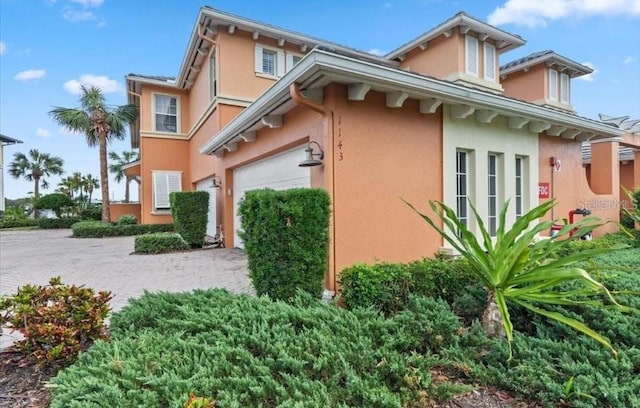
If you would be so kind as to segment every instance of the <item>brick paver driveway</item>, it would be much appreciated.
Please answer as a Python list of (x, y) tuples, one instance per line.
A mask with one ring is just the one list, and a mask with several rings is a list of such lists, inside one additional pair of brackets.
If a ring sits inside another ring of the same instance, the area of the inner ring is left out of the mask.
[(246, 257), (241, 251), (233, 249), (212, 249), (157, 255), (133, 255), (134, 237), (120, 237), (96, 239), (70, 239), (71, 230), (60, 230), (4, 231), (0, 231), (0, 295), (13, 294), (18, 287), (27, 283), (46, 284), (51, 277), (60, 275), (64, 283), (83, 285), (99, 290), (110, 290), (115, 296), (111, 302), (113, 310), (118, 310), (124, 306), (129, 298), (141, 296), (145, 290), (178, 292), (201, 288), (223, 287), (233, 292), (252, 292), (248, 277)]

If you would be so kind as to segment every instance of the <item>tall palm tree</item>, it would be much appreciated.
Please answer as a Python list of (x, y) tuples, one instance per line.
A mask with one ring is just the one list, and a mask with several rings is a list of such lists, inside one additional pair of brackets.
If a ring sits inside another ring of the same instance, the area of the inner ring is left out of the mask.
[[(49, 185), (45, 178), (54, 175), (60, 175), (64, 173), (63, 168), (64, 160), (56, 156), (52, 156), (47, 153), (42, 153), (35, 149), (31, 149), (27, 155), (19, 152), (15, 153), (13, 161), (9, 165), (9, 174), (17, 179), (23, 177), (25, 180), (34, 182), (34, 204), (40, 196), (40, 187), (47, 189)], [(36, 208), (34, 215), (37, 219), (40, 214)]]
[(99, 146), (101, 191), (102, 195), (102, 222), (110, 222), (109, 193), (107, 163), (107, 144), (114, 139), (122, 140), (125, 136), (127, 125), (132, 123), (138, 118), (138, 110), (137, 106), (130, 104), (114, 107), (109, 107), (101, 90), (93, 86), (89, 88), (82, 86), (82, 94), (80, 98), (80, 109), (55, 107), (49, 113), (55, 121), (72, 131), (85, 134), (87, 143), (91, 147)]
[(95, 178), (90, 174), (86, 174), (88, 175), (82, 177), (82, 188), (87, 195), (88, 199), (88, 205), (91, 205), (92, 199), (92, 194), (95, 189), (99, 189), (100, 187), (99, 179)]
[(67, 195), (71, 198), (73, 198), (75, 189), (74, 188), (74, 182), (73, 177), (69, 176), (67, 177), (61, 178), (61, 180), (58, 184), (58, 189), (57, 187), (56, 192), (59, 192)]
[(123, 151), (121, 156), (117, 153), (112, 150), (109, 154), (109, 159), (116, 162), (109, 165), (109, 170), (114, 176), (116, 181), (120, 182), (125, 178), (125, 203), (129, 203), (130, 193), (129, 184), (133, 177), (126, 175), (122, 167), (122, 166), (138, 159), (138, 153), (134, 151)]
[(74, 192), (77, 191), (78, 193), (78, 200), (81, 206), (82, 206), (83, 199), (82, 176), (81, 172), (73, 172), (71, 176), (70, 176), (72, 184), (72, 188)]

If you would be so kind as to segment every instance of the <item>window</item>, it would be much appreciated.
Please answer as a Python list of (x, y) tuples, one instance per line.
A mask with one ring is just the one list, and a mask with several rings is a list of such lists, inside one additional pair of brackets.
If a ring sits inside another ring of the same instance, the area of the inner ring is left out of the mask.
[(515, 211), (516, 219), (522, 218), (523, 213), (524, 198), (523, 189), (524, 165), (524, 158), (516, 156), (515, 161)]
[(213, 99), (217, 94), (217, 84), (216, 69), (216, 65), (215, 48), (214, 48), (211, 53), (210, 60), (210, 98)]
[(491, 44), (484, 42), (484, 79), (491, 81), (496, 81), (496, 58), (495, 47)]
[(558, 74), (557, 70), (549, 69), (548, 73), (549, 73), (548, 77), (549, 83), (549, 90), (548, 88), (549, 99), (553, 101), (557, 101), (558, 99)]
[(466, 73), (473, 76), (478, 76), (478, 39), (469, 35), (465, 36), (466, 52)]
[(164, 132), (177, 133), (178, 127), (178, 122), (177, 99), (178, 98), (166, 95), (154, 94), (154, 112), (155, 130), (159, 132)]
[(498, 203), (498, 156), (494, 154), (489, 154), (488, 157), (488, 219), (487, 226), (490, 236), (496, 236), (497, 227)]
[(170, 210), (170, 205), (169, 196), (171, 192), (181, 191), (181, 172), (177, 171), (152, 171), (153, 185), (153, 205), (154, 211), (166, 211)]
[(469, 177), (468, 168), (468, 153), (464, 151), (456, 151), (456, 214), (461, 223), (468, 227), (468, 175)]
[(565, 104), (569, 104), (570, 102), (569, 92), (570, 92), (569, 88), (570, 84), (569, 80), (570, 80), (569, 76), (566, 74), (562, 73), (560, 77), (560, 102)]
[(279, 77), (284, 75), (285, 71), (285, 56), (284, 52), (277, 50), (267, 48), (258, 45), (255, 49), (255, 71), (256, 73), (274, 77)]
[(293, 54), (287, 52), (286, 57), (286, 72), (290, 71), (302, 58), (301, 56)]

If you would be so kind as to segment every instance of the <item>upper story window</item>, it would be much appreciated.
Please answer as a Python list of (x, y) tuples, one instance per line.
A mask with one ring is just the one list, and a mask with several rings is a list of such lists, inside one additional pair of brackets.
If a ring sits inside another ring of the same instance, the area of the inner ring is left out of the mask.
[(160, 132), (164, 132), (177, 133), (179, 124), (178, 117), (178, 97), (159, 94), (154, 94), (154, 130)]
[(549, 69), (548, 74), (548, 85), (549, 87), (548, 92), (548, 96), (550, 100), (554, 101), (558, 101), (558, 73), (557, 71), (553, 69)]
[(472, 36), (466, 35), (465, 38), (465, 58), (466, 74), (477, 77), (479, 74), (478, 44), (478, 39)]
[(570, 102), (570, 79), (568, 75), (563, 73), (560, 76), (560, 102), (565, 104), (569, 104)]
[(210, 74), (210, 98), (213, 99), (217, 94), (217, 84), (216, 67), (216, 63), (215, 48), (214, 48), (211, 53), (210, 58), (210, 70), (209, 68)]
[(294, 54), (287, 52), (286, 55), (286, 72), (290, 71), (302, 58), (302, 56)]
[(496, 53), (495, 46), (489, 43), (485, 42), (484, 45), (484, 79), (486, 80), (496, 82)]
[(283, 76), (285, 72), (285, 55), (283, 51), (267, 48), (263, 46), (257, 45), (255, 49), (255, 72), (266, 76), (275, 77)]

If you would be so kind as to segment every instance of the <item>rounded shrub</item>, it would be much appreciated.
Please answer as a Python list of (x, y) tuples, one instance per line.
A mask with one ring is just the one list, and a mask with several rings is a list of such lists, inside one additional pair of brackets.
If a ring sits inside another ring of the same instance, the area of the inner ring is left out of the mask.
[(137, 224), (137, 217), (131, 214), (127, 214), (120, 216), (117, 221), (118, 226), (119, 225), (133, 225)]
[(153, 254), (186, 250), (190, 248), (187, 242), (177, 233), (165, 232), (161, 233), (156, 233), (140, 235), (135, 238), (134, 249), (135, 247), (135, 252), (142, 253), (148, 253)]

